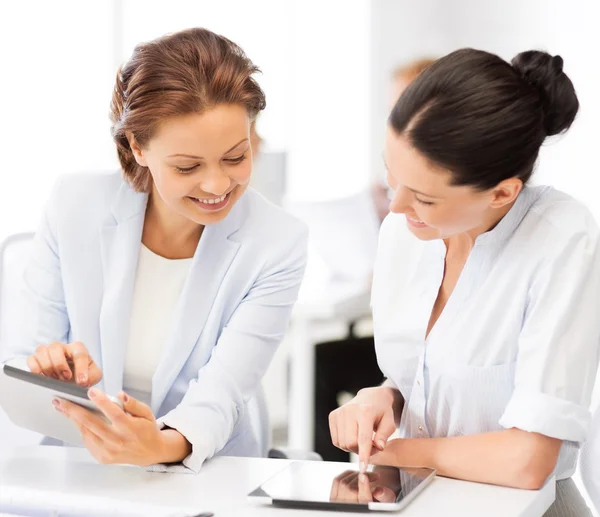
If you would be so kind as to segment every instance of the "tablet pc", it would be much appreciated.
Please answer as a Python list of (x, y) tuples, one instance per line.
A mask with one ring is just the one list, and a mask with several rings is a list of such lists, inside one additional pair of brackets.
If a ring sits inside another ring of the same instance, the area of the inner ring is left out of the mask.
[[(16, 425), (74, 445), (83, 445), (80, 434), (75, 424), (62, 414), (56, 411), (51, 403), (54, 398), (64, 399), (84, 407), (102, 416), (103, 415), (93, 402), (88, 398), (87, 389), (74, 384), (36, 374), (7, 365), (3, 365), (0, 371), (0, 405), (12, 422)], [(115, 402), (122, 406), (120, 400), (110, 397)]]
[(294, 462), (249, 494), (250, 500), (282, 507), (323, 509), (349, 511), (400, 511), (435, 478), (435, 469), (421, 467), (390, 467), (370, 466), (366, 474), (369, 479), (369, 493), (367, 497), (359, 497), (358, 482), (358, 467), (352, 464), (321, 462)]

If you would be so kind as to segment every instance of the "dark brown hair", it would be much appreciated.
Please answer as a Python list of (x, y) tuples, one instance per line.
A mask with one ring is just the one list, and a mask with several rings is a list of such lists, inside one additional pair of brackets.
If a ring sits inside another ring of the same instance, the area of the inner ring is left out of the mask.
[(518, 54), (510, 64), (494, 54), (472, 49), (460, 49), (438, 60), (426, 69), (411, 83), (397, 102), (391, 114), (389, 122), (395, 131), (406, 136), (410, 144), (434, 164), (451, 172), (455, 185), (469, 185), (482, 190), (492, 188), (505, 179), (517, 177), (525, 183), (530, 179), (542, 144), (547, 137), (567, 131), (573, 122), (579, 109), (579, 103), (572, 83), (563, 70), (563, 58), (540, 51), (529, 51)]
[(226, 38), (203, 28), (194, 28), (172, 34), (137, 46), (129, 60), (118, 72), (111, 105), (112, 134), (117, 146), (118, 157), (126, 179), (137, 192), (149, 192), (152, 185), (150, 171), (136, 162), (127, 137), (130, 133), (141, 146), (145, 145), (152, 137), (161, 121), (170, 117), (202, 112), (219, 104), (241, 104), (245, 106), (250, 116), (253, 117), (266, 106), (264, 94), (252, 75), (260, 70), (246, 56), (241, 48)]

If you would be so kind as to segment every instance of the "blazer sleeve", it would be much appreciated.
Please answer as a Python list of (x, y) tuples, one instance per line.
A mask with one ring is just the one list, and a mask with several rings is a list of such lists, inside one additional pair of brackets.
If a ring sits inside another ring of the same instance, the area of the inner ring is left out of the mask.
[[(205, 460), (211, 457), (225, 446), (246, 404), (255, 393), (288, 326), (293, 307), (296, 301), (306, 265), (308, 231), (302, 226), (302, 231), (288, 238), (288, 245), (280, 247), (279, 252), (272, 257), (233, 314), (222, 331), (209, 361), (198, 373), (198, 377), (192, 381), (181, 403), (158, 421), (161, 426), (177, 429), (192, 445), (192, 454), (183, 460), (183, 465), (197, 473)], [(152, 470), (181, 470), (181, 466), (155, 465)]]
[(4, 343), (1, 361), (14, 363), (23, 362), (24, 358), (34, 353), (36, 347), (41, 344), (48, 344), (56, 341), (67, 342), (70, 326), (64, 293), (58, 242), (58, 222), (60, 205), (60, 179), (55, 186), (46, 207), (37, 232), (33, 240), (30, 252), (24, 269), (18, 301), (22, 308), (19, 312), (19, 321), (13, 323), (15, 331), (10, 342)]

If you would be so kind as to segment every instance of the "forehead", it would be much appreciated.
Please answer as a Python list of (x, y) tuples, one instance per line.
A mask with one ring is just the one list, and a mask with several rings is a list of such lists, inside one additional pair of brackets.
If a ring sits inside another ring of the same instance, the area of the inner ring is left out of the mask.
[(440, 194), (448, 189), (455, 188), (451, 184), (451, 174), (446, 170), (435, 166), (423, 155), (412, 146), (404, 135), (398, 135), (392, 128), (388, 127), (385, 145), (384, 156), (389, 172), (395, 179), (411, 189)]
[(248, 137), (250, 120), (247, 111), (243, 106), (233, 105), (220, 105), (200, 113), (195, 113), (168, 118), (162, 122), (149, 143), (149, 147), (153, 147), (157, 149), (176, 146), (179, 150), (177, 152), (193, 154), (192, 151), (197, 152), (202, 149), (219, 148), (228, 149), (241, 140)]

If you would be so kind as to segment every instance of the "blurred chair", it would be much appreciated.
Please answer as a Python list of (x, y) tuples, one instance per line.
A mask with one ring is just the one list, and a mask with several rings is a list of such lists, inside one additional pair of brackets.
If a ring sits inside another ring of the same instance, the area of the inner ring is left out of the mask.
[[(22, 286), (22, 279), (25, 265), (28, 257), (34, 233), (19, 233), (8, 237), (0, 245), (0, 362), (8, 358), (11, 344), (17, 339), (17, 330), (23, 309)], [(0, 450), (18, 446), (37, 445), (44, 439), (42, 435), (15, 426), (0, 408)]]

